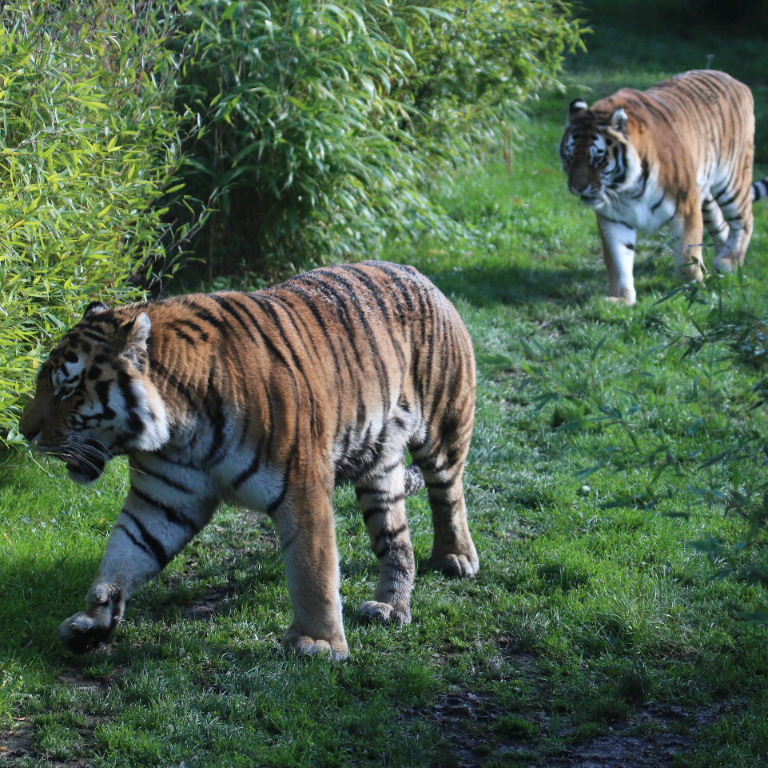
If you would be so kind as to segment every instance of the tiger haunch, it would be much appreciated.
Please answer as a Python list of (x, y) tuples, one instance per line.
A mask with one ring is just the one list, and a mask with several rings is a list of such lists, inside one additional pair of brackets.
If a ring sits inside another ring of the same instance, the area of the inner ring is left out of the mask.
[[(40, 450), (63, 460), (76, 481), (93, 482), (114, 455), (129, 455), (132, 482), (83, 612), (69, 618), (59, 627), (62, 640), (73, 651), (86, 651), (109, 639), (123, 615), (127, 599), (160, 571), (207, 524), (222, 499), (269, 513), (281, 541), (294, 617), (284, 645), (300, 653), (326, 652), (343, 659), (348, 652), (342, 621), (332, 496), (335, 483), (353, 482), (381, 574), (374, 598), (361, 606), (361, 615), (385, 622), (408, 623), (415, 568), (404, 498), (426, 484), (436, 532), (430, 565), (455, 576), (472, 576), (478, 571), (478, 557), (468, 528), (462, 481), (473, 427), (476, 383), (471, 340), (454, 306), (414, 268), (379, 261), (310, 271), (270, 290), (193, 295), (111, 309), (102, 304), (91, 305), (80, 323), (68, 333), (40, 370), (36, 395), (22, 417), (22, 431)], [(419, 470), (404, 466), (408, 450)]]
[(754, 143), (754, 102), (748, 87), (726, 74), (713, 70), (695, 70), (678, 75), (643, 92), (626, 88), (589, 106), (578, 98), (569, 106), (569, 121), (560, 145), (560, 154), (568, 179), (568, 189), (596, 212), (609, 279), (609, 298), (631, 304), (636, 301), (633, 267), (637, 230), (654, 231), (668, 224), (678, 240), (675, 255), (677, 273), (684, 279), (702, 281), (705, 270), (701, 255), (705, 226), (719, 247), (714, 266), (721, 272), (732, 272), (742, 264), (752, 232), (752, 198), (759, 193), (752, 186)]

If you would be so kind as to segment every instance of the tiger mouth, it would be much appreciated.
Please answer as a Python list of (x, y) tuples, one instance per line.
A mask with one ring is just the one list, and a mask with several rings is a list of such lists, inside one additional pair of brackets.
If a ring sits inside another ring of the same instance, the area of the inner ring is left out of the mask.
[(104, 458), (100, 457), (89, 458), (87, 462), (76, 459), (66, 459), (64, 462), (67, 468), (70, 478), (80, 483), (85, 484), (93, 482), (100, 477), (104, 470), (106, 462)]
[(70, 478), (79, 483), (86, 484), (93, 482), (100, 477), (105, 468), (106, 462), (110, 458), (98, 444), (89, 440), (83, 445), (79, 455), (68, 454), (60, 457), (67, 467)]

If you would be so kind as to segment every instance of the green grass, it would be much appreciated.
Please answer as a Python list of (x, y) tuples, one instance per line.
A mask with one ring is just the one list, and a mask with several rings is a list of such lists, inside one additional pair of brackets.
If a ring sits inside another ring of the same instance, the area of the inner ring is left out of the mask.
[[(28, 767), (273, 766), (546, 767), (574, 765), (596, 751), (623, 766), (729, 767), (767, 765), (766, 626), (744, 616), (768, 610), (765, 549), (749, 538), (743, 514), (759, 511), (759, 501), (742, 501), (751, 489), (764, 488), (765, 413), (749, 390), (763, 375), (756, 359), (746, 364), (724, 344), (712, 344), (687, 357), (685, 340), (713, 321), (719, 299), (729, 313), (745, 306), (764, 317), (768, 312), (763, 286), (768, 278), (768, 206), (761, 209), (743, 278), (711, 278), (694, 303), (680, 295), (659, 303), (673, 288), (670, 240), (664, 235), (641, 238), (637, 270), (638, 306), (629, 310), (604, 302), (605, 278), (592, 214), (567, 195), (556, 154), (567, 96), (549, 95), (538, 104), (509, 168), (501, 160), (457, 174), (453, 187), (440, 193), (451, 214), (475, 225), (478, 234), (453, 243), (423, 241), (415, 252), (395, 243), (387, 256), (416, 264), (453, 296), (475, 339), (480, 375), (478, 422), (467, 482), (472, 529), (481, 559), (481, 576), (465, 583), (420, 570), (414, 594), (414, 624), (394, 630), (357, 622), (353, 608), (375, 588), (376, 566), (350, 490), (336, 494), (350, 662), (284, 658), (278, 644), (290, 616), (277, 539), (265, 518), (227, 508), (157, 581), (136, 596), (114, 646), (79, 659), (63, 656), (54, 641), (57, 622), (79, 608), (126, 490), (125, 467), (117, 463), (95, 489), (71, 485), (60, 468), (13, 455), (0, 472), (0, 764)], [(642, 85), (699, 62), (710, 44), (663, 37), (648, 42), (612, 28), (595, 35), (594, 56), (571, 61), (567, 80), (601, 92), (615, 81)], [(417, 560), (424, 563), (431, 544), (428, 506), (421, 494), (408, 504)], [(750, 60), (751, 41), (716, 40), (734, 62)], [(745, 460), (703, 464), (734, 444), (750, 448)], [(766, 94), (766, 76), (752, 73), (756, 92)], [(768, 131), (758, 138), (765, 153)]]

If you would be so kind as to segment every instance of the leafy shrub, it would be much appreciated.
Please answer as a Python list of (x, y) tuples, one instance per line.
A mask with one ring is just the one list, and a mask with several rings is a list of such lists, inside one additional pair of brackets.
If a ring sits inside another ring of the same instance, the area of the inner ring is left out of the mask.
[(374, 254), (389, 233), (445, 229), (451, 222), (430, 202), (428, 191), (445, 163), (470, 161), (479, 154), (477, 142), (498, 134), (499, 125), (539, 89), (554, 84), (564, 50), (579, 44), (581, 32), (566, 3), (534, 0), (500, 3), (483, 0), (455, 0), (414, 5), (397, 0), (326, 2), (278, 0), (269, 3), (232, 0), (198, 0), (188, 3), (178, 46), (183, 62), (177, 100), (189, 131), (184, 177), (188, 192), (204, 203), (218, 205), (200, 249), (211, 275), (245, 262), (260, 269), (293, 267), (354, 254)]
[(127, 281), (142, 263), (146, 266), (161, 253), (162, 211), (154, 206), (176, 163), (175, 114), (165, 95), (167, 65), (157, 47), (163, 24), (146, 9), (106, 1), (44, 5), (30, 0), (4, 9), (0, 29), (0, 272), (0, 441), (15, 442), (21, 396), (30, 386), (40, 354), (63, 329), (71, 324), (91, 298), (120, 299), (132, 292)]

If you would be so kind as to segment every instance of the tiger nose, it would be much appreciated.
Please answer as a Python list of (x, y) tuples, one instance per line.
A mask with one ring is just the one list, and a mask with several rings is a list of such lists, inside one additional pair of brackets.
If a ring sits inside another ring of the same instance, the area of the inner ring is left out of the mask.
[(585, 176), (579, 176), (577, 177), (571, 177), (569, 180), (569, 186), (571, 191), (575, 194), (581, 194), (589, 188), (590, 184), (588, 180)]
[(24, 438), (31, 443), (34, 443), (36, 439), (40, 434), (40, 430), (36, 428), (27, 428), (22, 425), (20, 431)]

